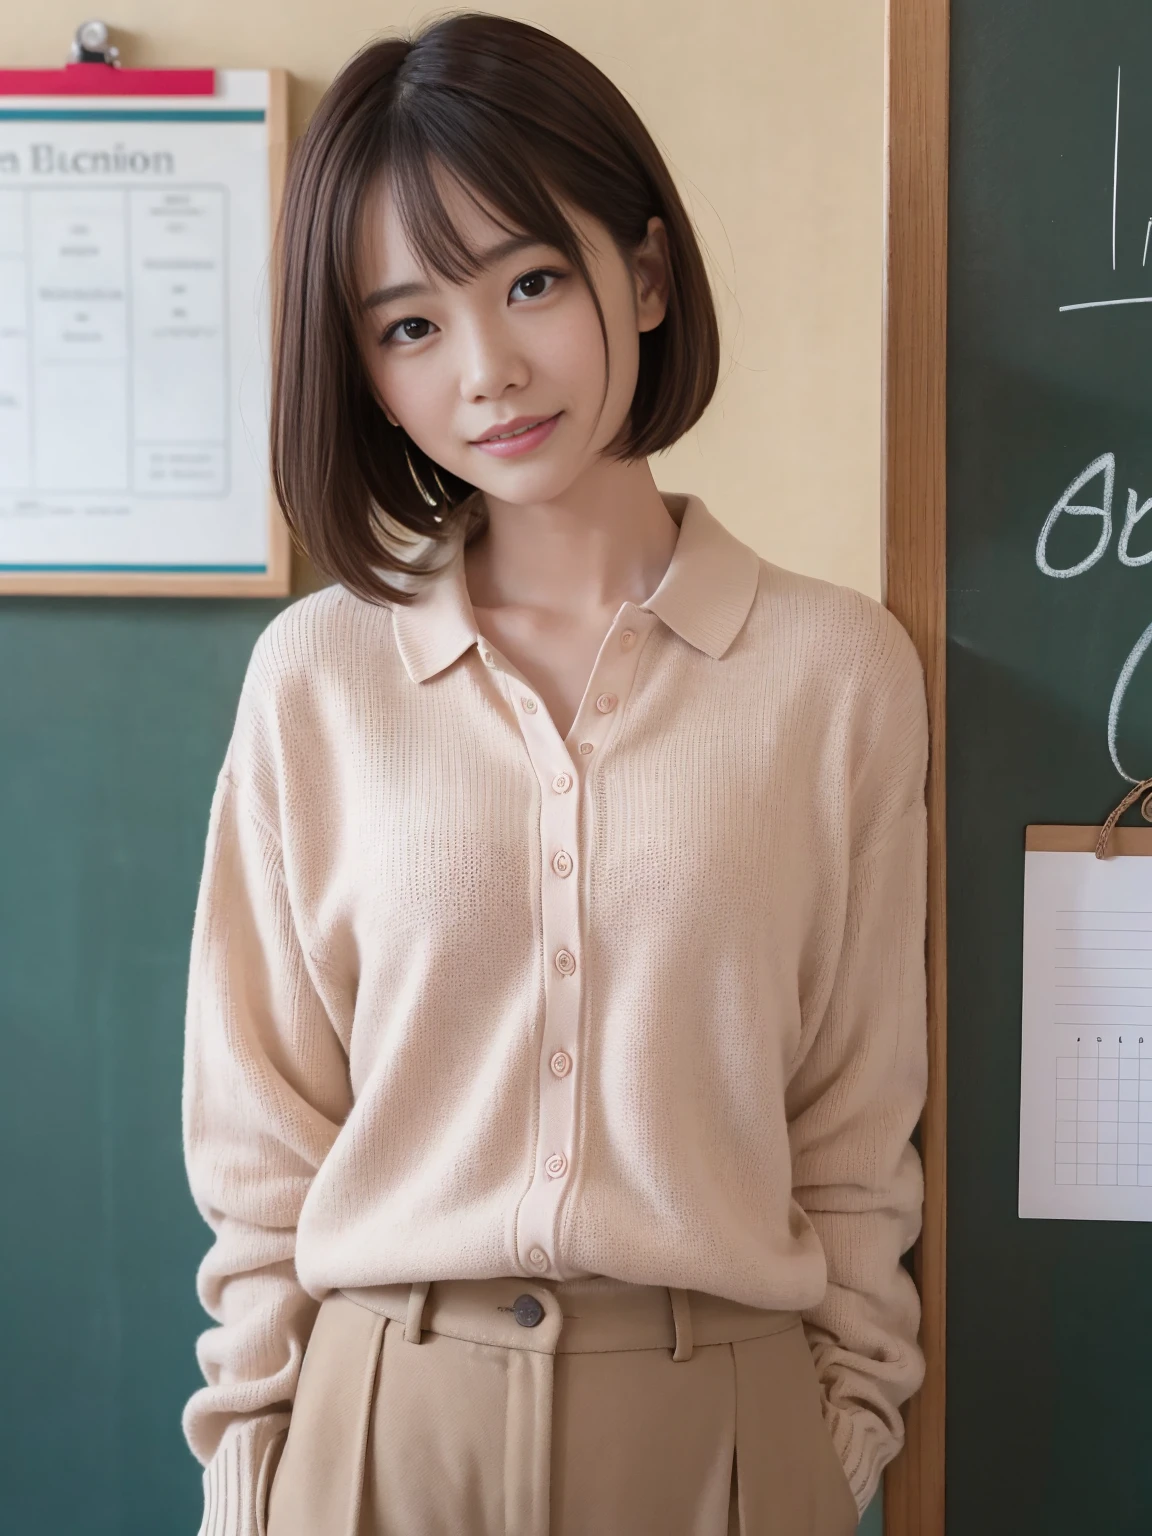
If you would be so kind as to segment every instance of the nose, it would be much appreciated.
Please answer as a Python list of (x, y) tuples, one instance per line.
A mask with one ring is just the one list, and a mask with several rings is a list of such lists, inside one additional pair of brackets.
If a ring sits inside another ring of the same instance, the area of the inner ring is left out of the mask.
[(460, 387), (463, 398), (470, 402), (499, 399), (525, 387), (529, 381), (530, 371), (526, 360), (509, 328), (495, 319), (477, 317), (467, 329), (463, 339), (460, 369)]

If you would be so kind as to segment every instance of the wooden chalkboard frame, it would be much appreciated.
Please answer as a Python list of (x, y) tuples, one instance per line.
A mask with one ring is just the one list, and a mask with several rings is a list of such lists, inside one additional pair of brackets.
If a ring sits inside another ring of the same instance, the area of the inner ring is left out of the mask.
[[(32, 596), (189, 597), (279, 598), (291, 595), (293, 540), (271, 486), (266, 500), (267, 562), (264, 571), (257, 574), (198, 573), (193, 571), (71, 571), (66, 568), (37, 572), (0, 571), (0, 595)], [(286, 176), (289, 146), (288, 107), (288, 74), (282, 69), (269, 69), (265, 126), (269, 171), (269, 241), (274, 241)], [(274, 262), (269, 263), (270, 296), (274, 309), (278, 272)]]
[(921, 1340), (927, 1361), (924, 1387), (908, 1406), (906, 1446), (885, 1476), (885, 1536), (943, 1536), (945, 1525), (946, 1027), (945, 836), (945, 419), (947, 272), (949, 0), (887, 0), (886, 127), (887, 272), (884, 349), (883, 500), (885, 521), (883, 599), (913, 637), (925, 670), (931, 741), (927, 784), (928, 866), (927, 963), (929, 1090), (919, 1133), (925, 1180), (924, 1225), (913, 1259), (923, 1306)]

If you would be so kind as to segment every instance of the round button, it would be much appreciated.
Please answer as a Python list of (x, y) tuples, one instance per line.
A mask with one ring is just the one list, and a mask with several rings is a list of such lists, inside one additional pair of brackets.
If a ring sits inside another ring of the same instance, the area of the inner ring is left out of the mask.
[(630, 629), (626, 629), (621, 632), (621, 647), (628, 648), (634, 643), (636, 636), (634, 631)]
[(594, 749), (594, 744), (590, 742), (586, 741), (579, 744), (579, 752), (584, 755), (590, 754)]
[(556, 969), (563, 975), (570, 975), (575, 971), (576, 967), (575, 959), (571, 953), (565, 949), (560, 949), (555, 956)]
[(513, 1304), (512, 1310), (518, 1324), (525, 1327), (536, 1327), (544, 1316), (544, 1309), (540, 1301), (534, 1296), (526, 1293), (517, 1297)]
[(569, 1073), (572, 1064), (571, 1059), (565, 1051), (555, 1051), (550, 1060), (550, 1068), (555, 1077), (562, 1078)]
[(559, 850), (552, 859), (552, 867), (557, 876), (567, 877), (573, 869), (573, 860), (566, 850)]
[(549, 1177), (554, 1178), (561, 1177), (567, 1170), (567, 1161), (564, 1155), (557, 1153), (548, 1158), (545, 1165)]
[(486, 649), (481, 652), (483, 662), (490, 667), (495, 667), (495, 657), (491, 651)]
[(611, 693), (603, 693), (596, 700), (596, 707), (598, 711), (604, 714), (611, 712), (615, 707), (617, 703), (617, 696)]
[(525, 711), (530, 714), (536, 712), (537, 708), (537, 702), (532, 696), (522, 696), (522, 705)]
[(554, 777), (552, 781), (552, 787), (555, 792), (560, 793), (566, 793), (571, 789), (573, 781), (572, 776), (565, 772), (561, 772)]
[(534, 1267), (542, 1269), (547, 1267), (548, 1263), (548, 1257), (544, 1251), (538, 1247), (533, 1247), (529, 1252), (529, 1261)]

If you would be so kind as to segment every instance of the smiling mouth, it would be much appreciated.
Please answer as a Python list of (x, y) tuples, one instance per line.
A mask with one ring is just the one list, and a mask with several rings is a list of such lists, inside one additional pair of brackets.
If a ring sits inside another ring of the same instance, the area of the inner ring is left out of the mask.
[(540, 422), (534, 422), (510, 432), (491, 434), (481, 441), (506, 441), (521, 436), (530, 431), (536, 426), (540, 425)]
[(523, 436), (554, 420), (556, 416), (550, 416), (523, 421), (519, 425), (503, 430), (494, 430), (477, 439), (472, 441), (477, 444), (510, 441)]

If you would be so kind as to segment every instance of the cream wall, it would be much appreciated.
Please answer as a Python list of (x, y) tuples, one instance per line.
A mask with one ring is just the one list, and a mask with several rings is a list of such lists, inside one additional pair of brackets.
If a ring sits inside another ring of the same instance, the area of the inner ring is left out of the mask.
[[(514, 7), (481, 6), (543, 25), (583, 51), (626, 92), (664, 149), (704, 240), (723, 314), (724, 360), (717, 397), (700, 426), (655, 466), (663, 488), (696, 491), (730, 527), (772, 561), (881, 594), (880, 385), (883, 215), (884, 0), (525, 0)], [(373, 33), (422, 20), (430, 7), (369, 4), (364, 0), (273, 0), (119, 0), (114, 11), (82, 10), (58, 0), (37, 0), (6, 33), (0, 61), (13, 67), (62, 63), (75, 26), (95, 12), (110, 24), (125, 63), (285, 68), (292, 73), (292, 123), (298, 132), (339, 64)]]

